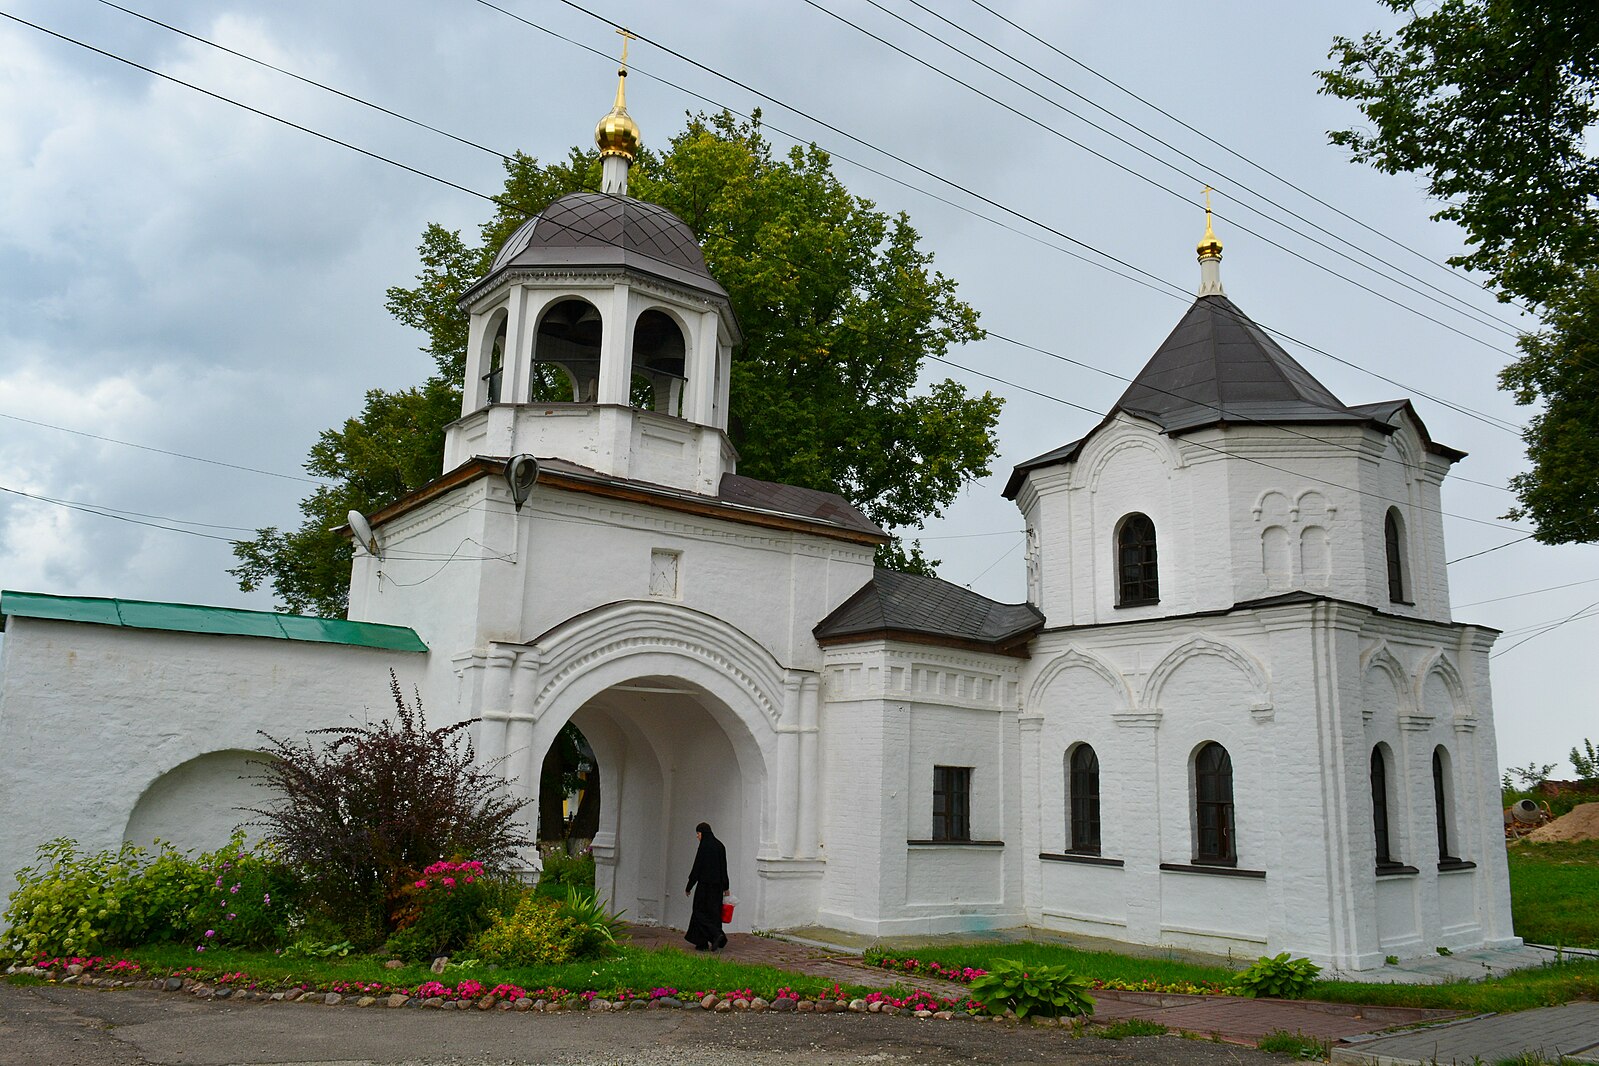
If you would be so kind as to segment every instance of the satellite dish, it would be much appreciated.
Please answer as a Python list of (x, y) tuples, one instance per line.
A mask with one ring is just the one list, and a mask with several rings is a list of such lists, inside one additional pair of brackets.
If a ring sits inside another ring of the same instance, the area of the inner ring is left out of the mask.
[(367, 519), (359, 511), (351, 510), (347, 516), (347, 522), (359, 544), (373, 557), (380, 557), (376, 535)]
[(531, 491), (539, 476), (539, 465), (537, 459), (529, 454), (519, 454), (507, 460), (504, 470), (504, 477), (512, 495), (516, 510), (519, 511), (530, 495)]

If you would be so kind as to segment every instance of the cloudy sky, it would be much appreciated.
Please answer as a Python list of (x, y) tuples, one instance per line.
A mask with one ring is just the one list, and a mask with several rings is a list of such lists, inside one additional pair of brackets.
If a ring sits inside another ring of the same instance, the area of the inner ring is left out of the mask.
[[(1228, 293), (1258, 321), (1322, 350), (1288, 349), (1348, 404), (1412, 396), (1435, 438), (1470, 452), (1444, 492), (1455, 618), (1505, 629), (1493, 669), (1501, 765), (1559, 761), (1583, 735), (1596, 736), (1594, 618), (1545, 629), (1599, 601), (1599, 548), (1518, 544), (1465, 560), (1527, 532), (1499, 519), (1512, 501), (1501, 485), (1525, 463), (1514, 429), (1528, 415), (1494, 386), (1522, 320), (1437, 264), (1461, 247), (1412, 178), (1376, 175), (1326, 143), (1325, 131), (1354, 122), (1352, 109), (1315, 93), (1331, 38), (1387, 25), (1376, 3), (986, 1), (1036, 39), (1004, 24), (975, 0), (494, 0), (273, 0), (123, 0), (124, 7), (483, 146), (470, 147), (172, 32), (98, 0), (0, 0), (0, 11), (484, 195), (501, 186), (500, 153), (520, 149), (548, 159), (587, 139), (614, 92), (615, 23), (637, 32), (628, 102), (648, 142), (663, 143), (690, 110), (762, 108), (773, 141), (813, 140), (831, 151), (850, 189), (910, 218), (990, 330), (1103, 370), (1100, 374), (993, 338), (954, 354), (966, 367), (1101, 412), (1180, 317), (1195, 284), (1202, 185), (1214, 185)], [(418, 235), (430, 220), (475, 234), (485, 201), (8, 19), (0, 19), (0, 487), (0, 588), (271, 608), (270, 593), (243, 594), (229, 576), (229, 540), (262, 525), (297, 526), (304, 455), (319, 431), (359, 411), (363, 389), (416, 384), (431, 368), (419, 338), (385, 315), (384, 289), (414, 278)], [(1020, 515), (998, 495), (1012, 464), (1081, 435), (1096, 419), (1074, 407), (942, 367), (933, 370), (1006, 395), (997, 467), (925, 534), (945, 578), (1006, 601), (1023, 598)]]

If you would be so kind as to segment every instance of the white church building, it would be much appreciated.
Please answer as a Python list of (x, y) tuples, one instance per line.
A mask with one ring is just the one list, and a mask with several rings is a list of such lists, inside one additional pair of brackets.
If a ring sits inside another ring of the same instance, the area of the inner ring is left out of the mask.
[[(368, 517), (351, 575), (348, 620), (6, 591), (0, 598), (0, 892), (42, 841), (65, 834), (90, 849), (161, 839), (214, 847), (260, 798), (241, 776), (263, 730), (282, 737), (384, 711), (388, 671), (419, 690), (432, 723), (476, 718), (475, 746), (526, 796), (559, 729), (574, 722), (594, 749), (603, 799), (594, 850), (600, 891), (634, 920), (684, 927), (695, 822), (708, 820), (727, 843), (739, 928), (829, 927), (885, 935), (1024, 926), (1249, 957), (1283, 950), (1350, 971), (1447, 949), (1513, 946), (1487, 658), (1496, 631), (1451, 621), (1440, 507), (1440, 485), (1461, 453), (1434, 441), (1407, 400), (1347, 407), (1233, 304), (1220, 286), (1221, 246), (1206, 224), (1199, 296), (1119, 401), (1089, 434), (1018, 466), (1006, 487), (1027, 525), (1027, 603), (1002, 604), (939, 580), (873, 569), (885, 533), (837, 495), (741, 477), (727, 432), (731, 359), (740, 329), (689, 228), (667, 210), (626, 196), (627, 169), (639, 139), (620, 95), (600, 128), (606, 191), (565, 196), (518, 230), (461, 302), (471, 324), (461, 417), (449, 427), (441, 476)], [(572, 401), (537, 402), (534, 381), (565, 381)]]

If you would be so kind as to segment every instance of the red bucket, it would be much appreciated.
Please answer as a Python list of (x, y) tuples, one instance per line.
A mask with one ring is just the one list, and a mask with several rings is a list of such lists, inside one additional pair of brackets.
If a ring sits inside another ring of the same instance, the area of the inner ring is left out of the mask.
[(723, 902), (721, 910), (721, 922), (725, 924), (732, 922), (735, 904), (731, 902)]

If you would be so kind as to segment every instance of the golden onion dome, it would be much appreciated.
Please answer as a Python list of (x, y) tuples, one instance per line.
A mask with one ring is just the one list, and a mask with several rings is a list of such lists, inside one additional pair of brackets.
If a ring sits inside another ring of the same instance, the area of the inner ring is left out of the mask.
[(619, 71), (619, 81), (616, 101), (611, 111), (601, 119), (596, 128), (595, 137), (601, 156), (619, 156), (631, 162), (635, 160), (641, 144), (641, 136), (637, 125), (628, 113), (625, 104), (625, 84), (626, 72), (625, 68)]

